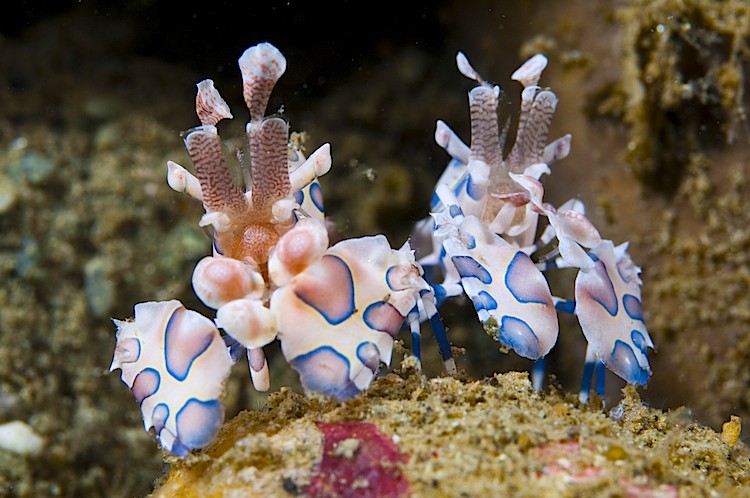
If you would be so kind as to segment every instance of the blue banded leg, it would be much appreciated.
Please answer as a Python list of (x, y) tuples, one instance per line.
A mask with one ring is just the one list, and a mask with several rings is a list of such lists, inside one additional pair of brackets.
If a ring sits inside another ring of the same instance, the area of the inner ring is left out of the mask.
[(434, 284), (432, 287), (435, 297), (436, 305), (438, 307), (448, 299), (454, 297), (462, 295), (464, 291), (460, 281), (452, 283), (446, 284)]
[(546, 357), (542, 357), (534, 362), (531, 376), (533, 389), (536, 391), (540, 391), (543, 385), (545, 373), (545, 363)]
[(418, 308), (416, 305), (410, 312), (407, 317), (410, 329), (412, 346), (412, 351), (418, 363), (418, 369), (422, 371), (421, 360), (421, 331)]
[(454, 358), (452, 356), (451, 348), (446, 331), (434, 303), (434, 299), (431, 292), (425, 292), (421, 300), (423, 311), (430, 321), (446, 371), (450, 374), (456, 374), (457, 370)]
[(603, 399), (606, 393), (605, 378), (606, 380), (606, 369), (604, 363), (596, 359), (595, 364), (595, 369), (594, 373), (595, 379), (595, 389), (598, 395)]
[(606, 369), (604, 363), (595, 358), (591, 359), (589, 357), (589, 348), (587, 348), (587, 355), (583, 375), (581, 389), (579, 396), (579, 400), (583, 403), (587, 403), (592, 382), (592, 376), (595, 381), (595, 392), (602, 398), (604, 398), (606, 391)]
[(605, 375), (604, 364), (597, 359), (593, 351), (593, 347), (587, 345), (586, 355), (579, 399), (581, 403), (587, 403), (592, 384), (592, 379), (596, 374), (596, 391), (600, 396), (604, 396), (604, 381)]
[(594, 362), (590, 362), (586, 361), (584, 367), (582, 378), (581, 387), (579, 394), (579, 398), (580, 402), (584, 404), (587, 403), (591, 386), (592, 379), (594, 371)]

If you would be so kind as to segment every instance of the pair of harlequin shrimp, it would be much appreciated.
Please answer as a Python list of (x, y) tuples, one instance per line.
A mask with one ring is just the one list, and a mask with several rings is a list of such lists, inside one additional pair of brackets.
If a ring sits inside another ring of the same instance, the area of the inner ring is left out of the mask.
[[(630, 384), (645, 384), (650, 375), (647, 351), (653, 344), (645, 326), (641, 307), (640, 272), (626, 252), (627, 244), (616, 246), (609, 240), (604, 240), (584, 214), (583, 204), (577, 199), (570, 200), (557, 209), (543, 202), (544, 189), (539, 180), (543, 174), (550, 174), (549, 164), (568, 156), (571, 139), (569, 134), (547, 145), (548, 130), (558, 101), (555, 94), (536, 85), (548, 60), (542, 55), (534, 56), (513, 73), (512, 78), (522, 84), (521, 112), (515, 141), (509, 155), (503, 158), (503, 145), (509, 124), (499, 131), (497, 116), (500, 89), (485, 82), (460, 51), (456, 61), (460, 72), (480, 84), (468, 93), (471, 115), (471, 146), (466, 146), (444, 122), (438, 121), (435, 136), (437, 143), (453, 157), (439, 179), (432, 202), (432, 219), (421, 222), (417, 231), (430, 232), (434, 251), (419, 261), (424, 267), (437, 266), (444, 275), (443, 283), (432, 285), (439, 300), (466, 293), (471, 300), (485, 331), (504, 346), (522, 356), (536, 361), (533, 377), (535, 389), (542, 387), (544, 359), (556, 342), (558, 333), (556, 310), (575, 313), (588, 343), (580, 399), (587, 401), (593, 373), (597, 370), (597, 391), (603, 395), (604, 366), (608, 368)], [(561, 267), (578, 267), (574, 302), (553, 297), (542, 272)], [(558, 239), (557, 247), (534, 263), (531, 258), (554, 239)], [(534, 242), (540, 214), (550, 222), (538, 240)]]
[[(330, 247), (318, 178), (331, 169), (330, 145), (324, 144), (307, 159), (289, 141), (288, 125), (281, 116), (264, 116), (271, 91), (287, 66), (281, 52), (267, 42), (247, 49), (239, 60), (243, 81), (243, 95), (251, 118), (246, 127), (248, 150), (239, 156), (246, 192), (235, 185), (225, 161), (216, 125), (232, 114), (210, 79), (198, 83), (196, 109), (201, 125), (187, 132), (184, 142), (198, 177), (170, 160), (167, 177), (170, 187), (201, 202), (206, 211), (199, 223), (213, 230), (213, 253), (196, 264), (192, 279), (194, 291), (205, 305), (217, 311), (213, 321), (175, 301), (139, 303), (132, 321), (117, 321), (117, 342), (111, 370), (119, 368), (140, 405), (146, 430), (154, 428), (163, 447), (179, 456), (210, 443), (224, 420), (220, 397), (231, 367), (245, 352), (255, 388), (266, 391), (271, 383), (263, 347), (279, 338), (284, 357), (298, 373), (305, 389), (345, 399), (367, 389), (381, 363), (390, 364), (394, 338), (408, 322), (415, 356), (420, 358), (420, 322), (430, 320), (447, 370), (455, 373), (455, 363), (435, 304), (465, 292), (472, 301), (485, 330), (505, 346), (537, 362), (535, 386), (541, 385), (541, 361), (555, 344), (558, 332), (556, 308), (576, 312), (589, 343), (587, 370), (602, 363), (631, 383), (645, 383), (649, 374), (646, 349), (653, 346), (641, 318), (639, 272), (622, 247), (603, 240), (583, 214), (582, 203), (572, 200), (558, 210), (542, 202), (541, 174), (550, 172), (547, 165), (568, 155), (570, 135), (544, 146), (557, 97), (535, 86), (547, 59), (536, 55), (513, 75), (524, 84), (521, 120), (512, 153), (504, 160), (496, 116), (499, 89), (484, 82), (461, 53), (458, 57), (459, 70), (481, 84), (471, 91), (472, 145), (468, 148), (444, 123), (438, 122), (436, 140), (454, 157), (439, 180), (432, 205), (433, 220), (420, 226), (433, 240), (434, 253), (417, 262), (408, 242), (396, 251), (382, 235), (344, 240)], [(575, 302), (553, 298), (542, 272), (555, 266), (578, 266)], [(440, 285), (425, 281), (422, 265), (439, 267), (445, 277)], [(536, 265), (529, 257), (555, 238), (560, 246)], [(549, 225), (535, 245), (533, 241), (539, 215), (547, 216)]]
[(213, 322), (176, 301), (137, 303), (133, 321), (117, 321), (117, 343), (111, 369), (122, 369), (122, 380), (131, 388), (141, 407), (146, 430), (154, 428), (164, 448), (181, 456), (212, 441), (223, 420), (224, 411), (219, 399), (231, 366), (246, 349), (252, 380), (257, 390), (267, 390), (271, 382), (263, 348), (278, 337), (284, 357), (298, 373), (305, 389), (341, 398), (350, 398), (369, 386), (381, 362), (390, 364), (394, 338), (408, 318), (412, 330), (418, 330), (420, 318), (430, 318), (444, 336), (431, 291), (408, 243), (394, 251), (383, 235), (344, 240), (330, 247), (318, 178), (331, 167), (330, 147), (326, 143), (306, 159), (289, 142), (288, 124), (281, 116), (264, 116), (270, 93), (287, 66), (284, 56), (272, 45), (265, 43), (247, 49), (239, 60), (243, 81), (243, 95), (251, 117), (246, 127), (248, 150), (239, 156), (247, 193), (236, 186), (225, 162), (216, 124), (232, 114), (210, 79), (198, 83), (196, 109), (201, 125), (187, 132), (184, 141), (198, 177), (172, 161), (168, 162), (168, 184), (176, 191), (183, 192), (201, 202), (206, 211), (199, 223), (213, 230), (213, 254), (199, 261), (192, 276), (193, 289), (203, 303), (217, 312)]

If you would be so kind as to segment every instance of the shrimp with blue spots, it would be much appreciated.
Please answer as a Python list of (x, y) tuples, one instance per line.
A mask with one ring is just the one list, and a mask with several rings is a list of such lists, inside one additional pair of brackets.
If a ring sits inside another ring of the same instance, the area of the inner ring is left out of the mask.
[[(393, 249), (383, 235), (344, 240), (325, 250), (319, 259), (297, 273), (286, 272), (286, 281), (271, 297), (271, 309), (275, 315), (283, 354), (292, 367), (297, 371), (306, 390), (323, 393), (342, 399), (350, 398), (369, 386), (381, 363), (390, 364), (394, 340), (405, 321), (409, 320), (410, 327), (419, 326), (419, 313), (414, 311), (425, 301), (430, 305), (432, 297), (430, 286), (422, 277), (422, 269), (408, 244), (397, 250)], [(277, 257), (282, 257), (295, 232), (305, 229), (301, 226), (293, 229), (284, 237), (270, 264), (270, 269), (275, 270)], [(293, 241), (296, 247), (303, 246), (302, 241)]]
[[(138, 303), (133, 321), (117, 321), (116, 349), (111, 369), (122, 369), (122, 379), (139, 401), (146, 429), (154, 428), (164, 448), (181, 457), (207, 445), (223, 422), (224, 410), (219, 399), (231, 366), (246, 352), (253, 386), (262, 392), (271, 386), (264, 347), (279, 338), (283, 355), (298, 373), (305, 390), (344, 399), (354, 396), (369, 386), (382, 363), (390, 364), (394, 338), (407, 321), (413, 337), (419, 339), (421, 317), (430, 320), (442, 346), (448, 345), (432, 291), (408, 244), (395, 251), (383, 235), (344, 240), (330, 247), (319, 177), (331, 169), (330, 147), (326, 143), (305, 159), (282, 116), (264, 116), (270, 93), (287, 66), (285, 58), (273, 45), (262, 43), (246, 50), (239, 60), (243, 81), (243, 94), (251, 118), (246, 127), (248, 150), (238, 155), (246, 191), (236, 185), (226, 165), (216, 124), (233, 115), (210, 79), (199, 82), (195, 109), (201, 124), (187, 132), (184, 141), (197, 176), (170, 160), (167, 177), (170, 187), (201, 202), (205, 210), (199, 225), (212, 228), (213, 253), (197, 263), (191, 279), (196, 296), (217, 314), (213, 321), (174, 301)], [(455, 373), (449, 346), (440, 352)]]
[[(442, 283), (432, 283), (439, 302), (464, 293), (468, 295), (485, 330), (504, 346), (522, 356), (536, 360), (532, 377), (535, 388), (541, 388), (544, 371), (544, 358), (556, 342), (558, 331), (555, 309), (576, 314), (589, 344), (580, 399), (587, 399), (593, 371), (597, 370), (597, 390), (603, 393), (603, 370), (605, 366), (629, 383), (644, 384), (651, 375), (646, 351), (654, 346), (644, 325), (641, 309), (639, 268), (635, 267), (625, 249), (601, 238), (598, 231), (585, 216), (582, 201), (573, 198), (556, 209), (543, 201), (544, 189), (540, 181), (542, 175), (551, 173), (550, 165), (569, 155), (572, 136), (566, 135), (547, 145), (548, 131), (558, 100), (553, 92), (537, 85), (548, 59), (536, 54), (513, 73), (512, 79), (522, 84), (521, 111), (515, 139), (509, 154), (504, 156), (503, 147), (509, 126), (499, 127), (497, 116), (500, 88), (487, 83), (459, 51), (456, 60), (459, 72), (478, 83), (469, 93), (471, 121), (471, 146), (466, 145), (442, 120), (437, 122), (435, 140), (452, 157), (438, 181), (431, 203), (432, 217), (417, 224), (417, 234), (432, 239), (432, 253), (418, 260), (431, 275), (442, 273)], [(574, 301), (550, 296), (543, 272), (564, 267), (579, 268)], [(548, 224), (536, 240), (540, 217), (548, 219)], [(543, 253), (556, 240), (556, 246)]]
[(232, 362), (219, 331), (211, 321), (194, 311), (188, 310), (178, 301), (140, 303), (135, 306), (135, 318), (131, 321), (114, 320), (117, 330), (117, 344), (110, 370), (120, 369), (123, 382), (130, 387), (141, 409), (146, 430), (154, 429), (163, 447), (177, 456), (185, 456), (192, 450), (203, 447), (214, 438), (224, 420), (224, 409), (220, 399)]
[[(486, 332), (505, 347), (531, 360), (537, 360), (547, 355), (557, 340), (558, 323), (554, 305), (547, 281), (526, 253), (488, 229), (475, 215), (464, 215), (453, 192), (442, 184), (436, 191), (441, 203), (446, 208), (434, 215), (436, 239), (440, 240), (444, 251), (444, 266), (452, 268), (445, 281), (438, 287), (444, 289), (454, 288), (453, 294), (460, 289), (468, 295)], [(444, 294), (452, 293), (446, 290)]]

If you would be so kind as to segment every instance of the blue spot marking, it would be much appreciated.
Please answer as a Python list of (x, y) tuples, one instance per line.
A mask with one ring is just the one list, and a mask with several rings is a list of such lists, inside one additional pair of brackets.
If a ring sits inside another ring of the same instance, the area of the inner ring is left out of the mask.
[(320, 212), (324, 212), (323, 194), (320, 185), (316, 182), (310, 184), (309, 188), (310, 192), (310, 197), (312, 201), (315, 206)]
[(450, 205), (449, 210), (449, 212), (452, 218), (455, 218), (462, 215), (462, 212), (459, 206), (454, 204), (455, 205)]
[[(153, 368), (149, 367), (139, 372), (134, 379), (132, 387), (134, 396), (140, 406), (144, 400), (158, 391), (161, 383), (161, 377), (158, 371)], [(150, 387), (148, 383), (152, 384)], [(144, 389), (149, 388), (148, 391)]]
[[(209, 443), (215, 436), (223, 422), (224, 415), (224, 411), (223, 407), (219, 401), (215, 399), (204, 401), (199, 400), (195, 398), (190, 398), (183, 406), (176, 415), (177, 439), (181, 445), (189, 449), (201, 448)], [(196, 419), (201, 422), (198, 426), (195, 425)]]
[(290, 162), (296, 162), (299, 160), (299, 156), (298, 151), (294, 150), (296, 149), (291, 149), (291, 153)]
[(169, 410), (168, 406), (164, 403), (158, 403), (154, 408), (152, 412), (152, 418), (154, 426), (155, 431), (158, 435), (164, 427), (169, 416)]
[(170, 451), (173, 454), (180, 457), (186, 457), (189, 453), (191, 451), (178, 440), (175, 440)]
[(294, 201), (301, 206), (304, 201), (304, 193), (301, 191), (303, 190), (299, 190), (294, 193)]
[(580, 393), (584, 394), (587, 400), (590, 391), (594, 372), (594, 367), (596, 360), (594, 361), (586, 361), (584, 365)]
[(606, 393), (606, 389), (605, 382), (606, 377), (605, 366), (603, 362), (597, 360), (595, 363), (595, 373), (594, 373), (596, 380), (595, 390), (600, 397), (604, 397)]
[(399, 332), (403, 323), (404, 319), (392, 304), (382, 301), (378, 301), (369, 305), (363, 313), (362, 319), (370, 329), (380, 332), (386, 332), (395, 337)]
[(646, 354), (648, 349), (647, 342), (645, 338), (641, 332), (637, 330), (631, 330), (631, 340), (636, 347), (643, 353)]
[(403, 290), (403, 288), (399, 288), (395, 287), (396, 283), (391, 281), (396, 279), (394, 278), (391, 272), (396, 270), (397, 266), (393, 266), (388, 268), (386, 272), (386, 282), (390, 289), (396, 291)]
[(445, 287), (439, 284), (432, 285), (432, 287), (435, 297), (435, 303), (436, 307), (441, 307), (442, 303), (446, 301), (447, 297), (447, 292), (445, 289)]
[(617, 340), (614, 347), (607, 366), (614, 372), (630, 384), (644, 384), (648, 381), (649, 375), (649, 371), (640, 367), (633, 350), (630, 346), (621, 340)]
[(492, 282), (492, 278), (489, 272), (473, 258), (469, 256), (453, 256), (451, 259), (457, 271), (462, 278), (469, 278), (471, 277), (476, 278), (481, 282), (485, 284), (489, 284)]
[(142, 350), (142, 347), (140, 339), (133, 337), (138, 349), (136, 357), (134, 361), (135, 362), (137, 362), (140, 358)]
[(330, 325), (337, 325), (348, 319), (356, 310), (355, 301), (353, 276), (349, 267), (343, 259), (337, 256), (331, 254), (322, 256), (321, 261), (336, 263), (338, 267), (327, 269), (342, 272), (336, 275), (335, 281), (339, 282), (343, 279), (345, 283), (339, 287), (335, 297), (338, 302), (326, 301), (324, 297), (321, 297), (320, 292), (324, 284), (317, 281), (315, 286), (309, 289), (298, 289), (294, 292), (300, 300), (317, 311)]
[(364, 365), (374, 373), (377, 369), (380, 363), (379, 359), (380, 355), (379, 351), (376, 345), (368, 340), (359, 344), (357, 348), (357, 356)]
[(449, 340), (448, 340), (446, 331), (441, 319), (439, 313), (434, 313), (429, 319), (433, 330), (434, 336), (438, 344), (439, 349), (443, 362), (452, 358), (452, 354)]
[(518, 318), (506, 315), (502, 317), (499, 332), (498, 340), (504, 345), (513, 349), (519, 355), (529, 359), (535, 360), (540, 358), (538, 338), (528, 324), (524, 321)]
[(518, 251), (513, 258), (509, 265), (505, 275), (505, 286), (519, 303), (532, 303), (547, 304), (546, 296), (538, 296), (540, 290), (537, 286), (531, 287), (528, 284), (529, 280), (526, 274), (530, 271), (536, 274), (537, 270), (530, 258), (525, 253)]
[(643, 317), (642, 304), (640, 300), (634, 296), (626, 293), (623, 297), (623, 302), (624, 308), (629, 317), (635, 320), (643, 321)]
[(618, 314), (619, 306), (617, 296), (612, 282), (606, 270), (605, 265), (601, 262), (597, 262), (595, 266), (595, 270), (599, 278), (599, 283), (596, 290), (599, 292), (605, 294), (602, 296), (598, 296), (594, 293), (589, 293), (592, 299), (599, 304), (613, 317)]
[(476, 201), (478, 201), (482, 198), (482, 194), (481, 190), (477, 184), (473, 181), (469, 175), (466, 185), (466, 191), (470, 198)]
[(482, 290), (474, 297), (472, 299), (476, 311), (485, 310), (492, 310), (497, 309), (497, 301), (486, 291)]
[(164, 351), (165, 365), (168, 372), (176, 379), (180, 381), (184, 381), (188, 375), (193, 362), (208, 349), (213, 339), (213, 335), (207, 334), (204, 338), (204, 344), (195, 350), (193, 356), (190, 361), (182, 365), (182, 358), (178, 358), (176, 364), (169, 353), (173, 349), (170, 343), (174, 335), (174, 322), (177, 313), (184, 310), (178, 307), (171, 315), (166, 327), (164, 338)]
[(476, 246), (476, 238), (470, 234), (466, 233), (462, 233), (460, 237), (462, 242), (468, 250), (473, 250)]
[(587, 253), (590, 258), (591, 259), (595, 262), (597, 262), (599, 261), (599, 257), (595, 254), (593, 252), (589, 252)]
[(290, 361), (290, 365), (299, 373), (301, 382), (306, 389), (341, 399), (350, 399), (360, 392), (349, 378), (350, 366), (348, 359), (330, 346), (322, 346), (312, 351), (298, 356)]

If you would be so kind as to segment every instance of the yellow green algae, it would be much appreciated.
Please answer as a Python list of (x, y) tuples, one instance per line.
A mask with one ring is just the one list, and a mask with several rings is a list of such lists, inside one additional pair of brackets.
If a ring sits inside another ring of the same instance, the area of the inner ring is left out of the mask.
[[(550, 58), (567, 64), (551, 64), (544, 76), (561, 98), (554, 121), (573, 134), (573, 150), (565, 165), (561, 164), (547, 183), (549, 197), (564, 200), (574, 194), (587, 203), (587, 214), (607, 238), (631, 241), (629, 252), (642, 268), (645, 319), (658, 350), (651, 356), (654, 375), (643, 397), (657, 406), (688, 406), (701, 420), (718, 429), (729, 414), (750, 417), (750, 293), (750, 205), (750, 140), (745, 115), (748, 104), (746, 65), (750, 35), (750, 12), (746, 2), (633, 1), (616, 7), (607, 2), (577, 2), (540, 11), (535, 23), (556, 26), (528, 39), (522, 48), (524, 56), (541, 48)], [(701, 90), (675, 100), (674, 82)], [(556, 174), (564, 174), (569, 182), (554, 182)], [(724, 49), (711, 58), (718, 45)]]
[(704, 148), (740, 140), (745, 143), (748, 137), (741, 129), (747, 126), (744, 102), (746, 79), (743, 66), (750, 52), (750, 6), (744, 1), (711, 2), (691, 0), (670, 0), (632, 2), (619, 13), (623, 23), (623, 76), (618, 87), (625, 95), (625, 104), (620, 111), (624, 120), (630, 127), (629, 158), (637, 175), (652, 188), (674, 194), (687, 169)]
[(378, 379), (370, 389), (355, 399), (341, 403), (316, 397), (305, 397), (285, 388), (271, 395), (265, 408), (255, 411), (245, 411), (226, 424), (215, 441), (204, 450), (183, 460), (171, 459), (171, 471), (152, 497), (289, 496), (303, 492), (322, 456), (322, 436), (314, 422), (364, 421), (374, 423), (380, 431), (392, 438), (407, 459), (401, 468), (411, 486), (411, 496), (681, 496), (746, 496), (750, 480), (750, 450), (740, 442), (723, 442), (720, 435), (685, 418), (684, 411), (664, 412), (646, 407), (634, 388), (625, 388), (622, 402), (607, 413), (600, 405), (580, 406), (575, 396), (557, 390), (547, 393), (533, 392), (527, 374), (513, 372), (473, 381), (442, 377), (428, 379), (416, 371), (413, 358), (408, 358), (402, 370)]

